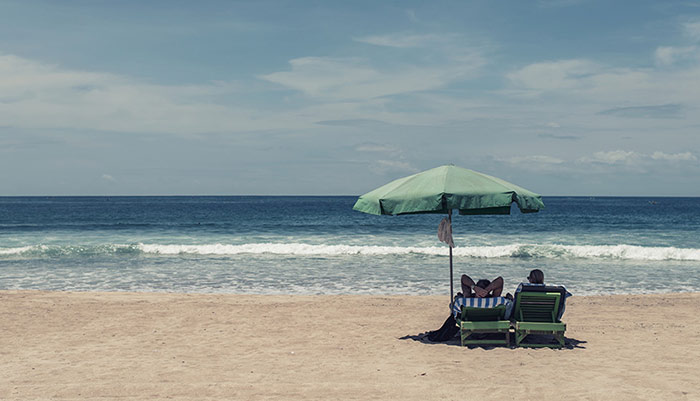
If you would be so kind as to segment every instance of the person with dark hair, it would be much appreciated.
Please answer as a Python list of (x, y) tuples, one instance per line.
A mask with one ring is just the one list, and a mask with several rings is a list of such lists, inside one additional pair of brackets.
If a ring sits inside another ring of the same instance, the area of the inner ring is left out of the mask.
[(454, 337), (459, 331), (456, 320), (461, 312), (461, 307), (467, 305), (475, 304), (479, 307), (495, 307), (501, 305), (510, 305), (511, 301), (500, 296), (503, 290), (504, 281), (502, 277), (498, 277), (492, 281), (485, 279), (478, 280), (476, 283), (464, 273), (461, 277), (461, 282), (462, 292), (457, 293), (451, 305), (452, 313), (447, 319), (441, 328), (437, 330), (427, 333), (427, 338), (431, 341), (447, 341)]
[(531, 270), (527, 278), (530, 284), (544, 284), (544, 274), (541, 270), (537, 269), (532, 269), (534, 270)]
[(482, 279), (475, 283), (468, 275), (464, 274), (461, 277), (461, 281), (462, 293), (464, 297), (474, 297), (481, 298), (498, 297), (502, 294), (504, 282), (502, 277), (499, 276), (492, 281), (486, 279)]

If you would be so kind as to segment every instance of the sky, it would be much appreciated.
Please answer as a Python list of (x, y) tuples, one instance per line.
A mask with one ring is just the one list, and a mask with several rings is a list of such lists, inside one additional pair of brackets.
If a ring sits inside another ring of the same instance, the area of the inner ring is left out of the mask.
[(402, 176), (449, 163), (497, 176), (543, 195), (700, 196), (700, 1), (597, 1), (593, 0), (475, 1), (62, 1), (0, 0), (0, 195), (359, 195)]

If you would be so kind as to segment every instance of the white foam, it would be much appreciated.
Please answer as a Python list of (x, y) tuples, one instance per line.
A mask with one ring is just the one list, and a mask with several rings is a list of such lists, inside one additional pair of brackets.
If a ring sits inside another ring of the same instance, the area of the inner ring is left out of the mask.
[(4, 248), (0, 249), (0, 255), (18, 255), (26, 253), (44, 250), (48, 247), (41, 245), (35, 245), (33, 246), (29, 246), (10, 248)]
[(560, 248), (574, 256), (580, 258), (595, 258), (618, 259), (645, 260), (653, 261), (668, 260), (693, 261), (700, 261), (700, 249), (668, 247), (647, 247), (627, 245), (578, 246), (569, 246), (559, 245)]
[(336, 245), (318, 245), (298, 243), (254, 243), (252, 244), (231, 245), (223, 244), (191, 245), (175, 245), (139, 244), (138, 248), (146, 253), (167, 254), (165, 255), (182, 254), (221, 255), (254, 254), (305, 255), (324, 255), (328, 256), (339, 255), (397, 255), (414, 253), (432, 255), (445, 255), (445, 248), (437, 247), (414, 247), (380, 246)]
[[(155, 255), (179, 255), (183, 254), (208, 255), (269, 254), (276, 255), (321, 256), (364, 255), (371, 256), (416, 254), (421, 255), (444, 256), (448, 253), (446, 246), (423, 247), (415, 246), (341, 245), (292, 243), (255, 243), (232, 245), (232, 244), (142, 244), (130, 245), (108, 244), (91, 246), (71, 245), (57, 246), (35, 245), (10, 248), (0, 248), (0, 256), (43, 257), (56, 257), (139, 252)], [(692, 248), (660, 247), (646, 247), (622, 244), (618, 245), (572, 245), (550, 244), (510, 244), (494, 246), (468, 246), (453, 248), (454, 255), (460, 257), (483, 258), (535, 258), (558, 259), (598, 259), (660, 261), (666, 260), (681, 261), (700, 261), (700, 249)]]
[[(459, 247), (453, 249), (455, 256), (482, 258), (509, 258), (518, 257), (578, 259), (607, 259), (659, 261), (663, 260), (700, 261), (700, 249), (668, 247), (646, 247), (630, 245), (602, 245), (512, 244), (511, 245), (495, 246)], [(175, 245), (139, 244), (137, 248), (147, 253), (170, 255), (181, 254), (222, 255), (253, 254), (305, 255), (396, 255), (415, 254), (444, 256), (448, 252), (444, 246), (426, 247), (376, 246), (350, 245), (317, 245), (297, 243), (255, 243), (236, 245), (218, 244), (196, 245)]]

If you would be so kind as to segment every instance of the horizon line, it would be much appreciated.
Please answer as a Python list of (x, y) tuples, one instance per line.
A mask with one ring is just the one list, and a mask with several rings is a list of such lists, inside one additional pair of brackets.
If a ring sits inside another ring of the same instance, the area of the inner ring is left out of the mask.
[[(94, 198), (107, 198), (111, 197), (115, 198), (138, 197), (236, 197), (358, 197), (362, 195), (350, 194), (257, 194), (238, 194), (216, 195), (201, 195), (183, 194), (155, 195), (151, 194), (145, 195), (139, 195), (0, 195), (0, 198)], [(540, 195), (543, 197), (562, 197), (585, 198), (595, 197), (602, 198), (659, 198), (700, 198), (700, 195)]]

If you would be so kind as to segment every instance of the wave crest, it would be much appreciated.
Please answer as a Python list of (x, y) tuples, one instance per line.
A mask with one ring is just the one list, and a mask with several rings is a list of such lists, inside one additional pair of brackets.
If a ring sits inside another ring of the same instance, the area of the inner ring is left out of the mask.
[[(297, 243), (251, 243), (237, 245), (221, 244), (186, 245), (182, 244), (136, 244), (126, 245), (112, 244), (85, 246), (65, 246), (39, 245), (0, 249), (0, 257), (72, 257), (110, 255), (134, 255), (138, 254), (157, 255), (219, 255), (264, 254), (308, 256), (318, 255), (329, 256), (356, 255), (367, 255), (371, 256), (416, 254), (423, 255), (445, 256), (448, 252), (444, 246), (428, 247), (383, 246), (363, 245), (321, 245)], [(496, 246), (470, 246), (454, 248), (454, 255), (460, 257), (485, 258), (536, 258), (559, 259), (603, 259), (660, 261), (664, 260), (687, 261), (700, 261), (700, 249), (668, 247), (646, 247), (631, 245), (570, 245), (548, 244), (511, 244)]]

